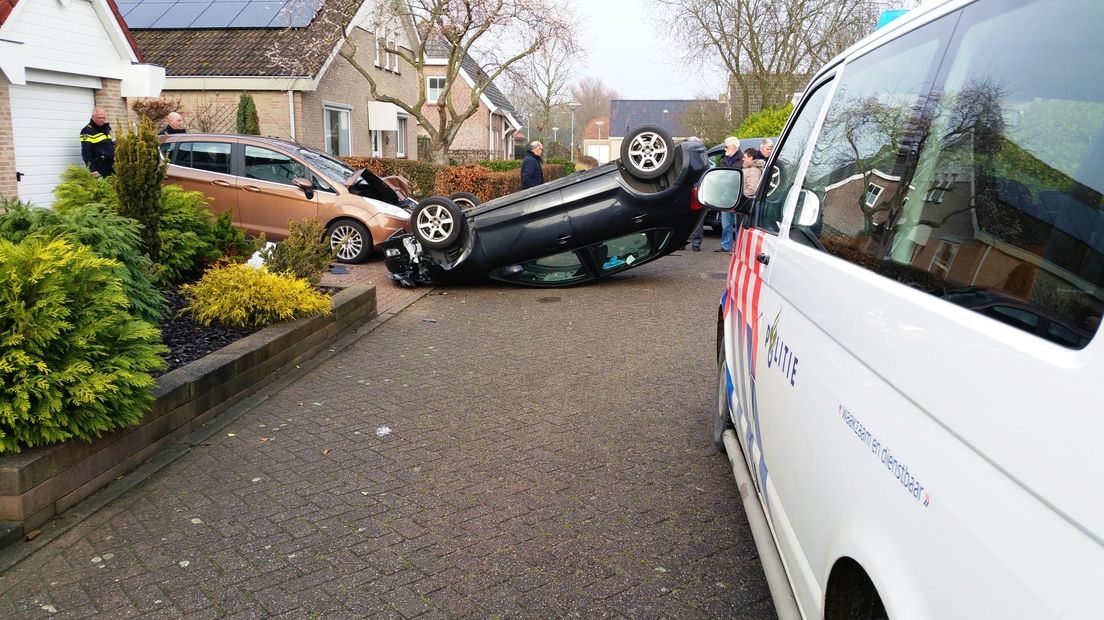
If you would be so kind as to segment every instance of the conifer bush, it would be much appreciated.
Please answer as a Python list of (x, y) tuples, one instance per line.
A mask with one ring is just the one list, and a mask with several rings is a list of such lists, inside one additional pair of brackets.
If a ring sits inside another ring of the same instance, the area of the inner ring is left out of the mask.
[(166, 286), (197, 278), (208, 266), (222, 256), (216, 231), (216, 219), (208, 207), (209, 198), (200, 192), (184, 190), (180, 185), (167, 185), (162, 190), (160, 205), (160, 241), (162, 252), (155, 270), (156, 281)]
[(155, 262), (159, 260), (161, 247), (159, 231), (161, 183), (165, 176), (165, 162), (161, 159), (156, 131), (148, 120), (143, 120), (135, 132), (128, 127), (120, 136), (116, 147), (115, 160), (115, 174), (112, 178), (118, 197), (118, 211), (122, 215), (139, 221), (144, 249)]
[(324, 229), (317, 219), (306, 219), (301, 222), (289, 221), (289, 237), (272, 247), (261, 250), (261, 255), (268, 270), (273, 273), (288, 273), (295, 277), (302, 278), (315, 285), (319, 283), (322, 276), (336, 256), (337, 248), (331, 248), (327, 240), (323, 239)]
[(329, 297), (319, 292), (306, 280), (285, 274), (270, 273), (266, 268), (256, 269), (244, 263), (210, 268), (196, 284), (181, 286), (181, 291), (189, 303), (181, 312), (188, 314), (200, 325), (217, 324), (230, 327), (260, 327), (281, 321), (319, 314), (328, 315), (332, 312), (332, 303)]
[(118, 199), (114, 184), (110, 178), (94, 177), (88, 169), (81, 166), (71, 165), (62, 173), (61, 182), (55, 189), (55, 201), (52, 207), (55, 211), (64, 212), (72, 208), (96, 204), (118, 210)]
[(241, 93), (237, 110), (236, 125), (236, 130), (238, 134), (251, 135), (260, 135), (259, 119), (258, 114), (254, 100), (250, 94), (246, 93)]
[(33, 234), (17, 244), (0, 238), (0, 453), (17, 452), (22, 449), (77, 438), (88, 442), (108, 431), (138, 424), (153, 403), (151, 373), (165, 366), (158, 328), (129, 314), (122, 284), (116, 274), (118, 262), (96, 256), (91, 249), (63, 238), (51, 239)]
[[(98, 257), (116, 260), (115, 274), (120, 280), (131, 311), (137, 318), (156, 324), (167, 312), (166, 302), (150, 280), (151, 262), (140, 250), (140, 240), (137, 221), (117, 215), (113, 207), (95, 202), (79, 206), (70, 205), (61, 209), (41, 209), (17, 202), (4, 202), (0, 207), (0, 237), (17, 244), (33, 233), (51, 239), (65, 237), (89, 247)], [(88, 179), (106, 184), (98, 179), (85, 172)]]

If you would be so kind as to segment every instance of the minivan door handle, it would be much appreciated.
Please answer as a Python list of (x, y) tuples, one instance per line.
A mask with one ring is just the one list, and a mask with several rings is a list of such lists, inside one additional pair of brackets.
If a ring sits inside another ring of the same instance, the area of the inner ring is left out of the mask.
[(252, 192), (256, 193), (260, 193), (262, 190), (258, 187), (250, 185), (242, 185), (241, 189)]
[(633, 222), (638, 224), (642, 222), (646, 217), (646, 214), (641, 214), (634, 216), (631, 218)]
[(223, 187), (230, 187), (231, 185), (232, 184), (224, 180), (219, 179), (211, 180), (211, 184)]
[(770, 256), (765, 253), (759, 253), (756, 258), (757, 261), (765, 265), (769, 264), (770, 260)]
[(558, 244), (563, 245), (567, 243), (571, 237), (573, 235), (567, 234), (569, 235), (563, 235), (559, 236), (556, 240)]

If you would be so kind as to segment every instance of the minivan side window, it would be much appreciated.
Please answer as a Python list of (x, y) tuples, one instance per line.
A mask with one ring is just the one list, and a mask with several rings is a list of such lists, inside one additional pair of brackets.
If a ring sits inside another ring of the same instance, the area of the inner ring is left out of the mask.
[(173, 164), (197, 169), (226, 174), (231, 174), (231, 157), (232, 143), (200, 142), (179, 142), (174, 152)]
[[(1104, 94), (1073, 62), (1052, 60), (1100, 57), (1104, 52), (1104, 41), (1051, 35), (1079, 19), (1075, 3), (1018, 2), (972, 4), (951, 17), (960, 18), (929, 95), (925, 78), (909, 67), (926, 64), (925, 73), (939, 61), (930, 37), (944, 37), (941, 30), (920, 29), (909, 47), (886, 46), (848, 66), (818, 142), (805, 186), (822, 197), (819, 222), (806, 226), (828, 252), (1049, 341), (1072, 348), (1084, 347), (1097, 329), (1104, 304)], [(884, 188), (872, 201), (871, 184)]]
[(831, 81), (816, 87), (815, 91), (807, 98), (792, 124), (789, 132), (782, 138), (781, 147), (776, 154), (771, 169), (760, 184), (759, 195), (763, 197), (759, 203), (755, 219), (756, 226), (768, 232), (777, 233), (780, 229), (787, 196), (793, 188), (799, 164), (808, 144), (820, 113), (831, 89)]
[(293, 186), (293, 178), (310, 178), (305, 166), (301, 163), (287, 155), (266, 148), (246, 145), (244, 150), (245, 160), (245, 177)]

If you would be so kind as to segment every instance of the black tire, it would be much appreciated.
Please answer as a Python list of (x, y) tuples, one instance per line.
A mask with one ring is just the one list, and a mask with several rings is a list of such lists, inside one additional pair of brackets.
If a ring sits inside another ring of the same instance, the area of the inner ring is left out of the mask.
[(367, 260), (372, 253), (373, 245), (372, 238), (365, 225), (355, 220), (347, 219), (340, 219), (331, 223), (326, 230), (325, 237), (328, 241), (331, 248), (336, 251), (336, 258), (339, 262), (352, 264), (361, 263)]
[(716, 449), (722, 454), (727, 453), (723, 438), (726, 430), (735, 428), (731, 419), (728, 394), (727, 380), (725, 370), (724, 355), (723, 350), (718, 357), (716, 410), (714, 414), (714, 421), (713, 436)]
[(468, 192), (454, 192), (447, 197), (457, 204), (463, 211), (480, 205), (482, 203), (477, 196)]
[(622, 164), (629, 174), (638, 179), (647, 181), (655, 179), (663, 175), (671, 168), (675, 158), (675, 143), (670, 134), (661, 127), (653, 125), (642, 125), (632, 130), (621, 143), (620, 154)]
[(413, 209), (411, 215), (411, 224), (412, 232), (417, 240), (427, 248), (436, 249), (445, 249), (456, 243), (460, 238), (466, 222), (459, 206), (450, 199), (440, 196), (433, 196), (420, 201)]

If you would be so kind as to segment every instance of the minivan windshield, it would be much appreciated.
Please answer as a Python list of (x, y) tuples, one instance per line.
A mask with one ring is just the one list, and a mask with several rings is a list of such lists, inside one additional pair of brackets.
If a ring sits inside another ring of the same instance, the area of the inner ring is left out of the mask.
[(355, 170), (345, 163), (329, 155), (304, 147), (299, 147), (298, 154), (306, 161), (317, 169), (321, 171), (330, 179), (338, 184), (342, 184)]

